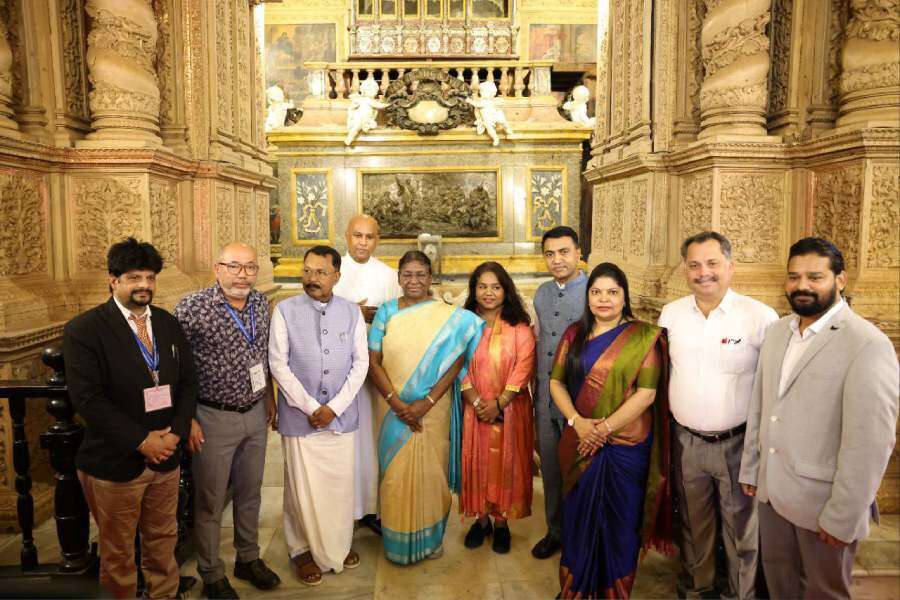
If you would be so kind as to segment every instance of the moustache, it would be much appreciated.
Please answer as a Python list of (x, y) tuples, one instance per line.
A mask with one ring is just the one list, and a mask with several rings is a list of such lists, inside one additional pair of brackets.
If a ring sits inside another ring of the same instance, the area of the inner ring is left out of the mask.
[(796, 291), (790, 294), (790, 298), (794, 299), (800, 297), (807, 297), (815, 299), (817, 298), (817, 295), (812, 292)]
[(713, 282), (718, 281), (718, 277), (709, 277), (707, 278), (700, 278), (694, 279), (694, 282), (700, 284), (698, 283)]
[(311, 284), (304, 284), (304, 286), (303, 286), (305, 290), (316, 289), (320, 289), (320, 287), (318, 284), (314, 284), (310, 283)]

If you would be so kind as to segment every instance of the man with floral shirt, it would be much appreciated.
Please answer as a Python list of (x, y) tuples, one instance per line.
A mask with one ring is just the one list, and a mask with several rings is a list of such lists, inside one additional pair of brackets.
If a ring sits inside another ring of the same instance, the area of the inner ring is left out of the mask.
[(268, 370), (269, 311), (265, 297), (253, 288), (259, 268), (256, 251), (245, 243), (233, 242), (223, 248), (214, 267), (216, 284), (186, 297), (176, 307), (174, 314), (181, 324), (193, 351), (200, 385), (196, 417), (187, 446), (192, 451), (195, 504), (194, 527), (198, 558), (198, 570), (204, 582), (203, 593), (207, 598), (239, 598), (227, 579), (223, 562), (219, 557), (220, 527), (229, 481), (233, 488), (234, 543), (236, 551), (235, 578), (249, 580), (257, 589), (268, 590), (280, 584), (280, 578), (265, 565), (259, 556), (258, 529), (268, 424), (273, 421), (275, 408)]

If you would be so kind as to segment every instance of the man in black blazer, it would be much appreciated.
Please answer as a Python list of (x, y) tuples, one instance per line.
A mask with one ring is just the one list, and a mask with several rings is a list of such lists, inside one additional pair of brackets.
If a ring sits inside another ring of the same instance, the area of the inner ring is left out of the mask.
[(115, 598), (133, 598), (137, 592), (134, 541), (136, 528), (141, 530), (142, 566), (150, 598), (175, 598), (180, 577), (174, 553), (177, 537), (176, 513), (178, 494), (180, 442), (188, 437), (195, 410), (197, 381), (190, 349), (178, 321), (167, 311), (151, 306), (158, 273), (162, 270), (162, 258), (152, 245), (129, 238), (110, 247), (108, 255), (109, 284), (113, 296), (108, 301), (72, 319), (64, 329), (64, 354), (70, 398), (86, 425), (85, 436), (76, 458), (76, 467), (88, 504), (98, 526), (101, 563), (100, 582)]

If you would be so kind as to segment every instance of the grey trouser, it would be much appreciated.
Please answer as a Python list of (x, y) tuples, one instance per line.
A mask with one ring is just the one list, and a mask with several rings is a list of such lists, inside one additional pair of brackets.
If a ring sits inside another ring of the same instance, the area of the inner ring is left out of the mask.
[(713, 444), (696, 437), (676, 422), (674, 427), (672, 464), (674, 468), (674, 485), (679, 497), (680, 524), (681, 528), (680, 545), (682, 568), (679, 584), (679, 589), (691, 598), (714, 590), (717, 522), (721, 523), (722, 540), (727, 558), (727, 570), (730, 590), (721, 590), (723, 597), (737, 597), (748, 600), (754, 597), (758, 554), (758, 525), (754, 499), (743, 494), (738, 480), (744, 441), (743, 434)]
[(205, 583), (212, 583), (225, 576), (224, 562), (219, 558), (219, 548), (222, 516), (230, 480), (233, 492), (234, 543), (238, 562), (247, 562), (259, 558), (258, 527), (267, 437), (266, 409), (264, 401), (259, 401), (256, 406), (246, 413), (219, 410), (198, 404), (196, 418), (202, 428), (205, 441), (200, 452), (194, 455), (192, 464), (195, 502), (194, 529), (198, 558), (198, 571)]
[(541, 462), (541, 471), (544, 495), (545, 515), (549, 534), (553, 535), (558, 541), (561, 537), (562, 513), (561, 509), (562, 499), (562, 479), (558, 455), (559, 440), (565, 424), (564, 420), (552, 418), (548, 406), (546, 410), (536, 409), (536, 418), (538, 438), (538, 450)]
[(817, 533), (797, 526), (780, 516), (769, 503), (759, 502), (759, 522), (761, 559), (770, 596), (779, 600), (804, 599), (850, 599), (851, 572), (857, 547), (856, 541), (840, 549), (829, 545), (818, 538)]

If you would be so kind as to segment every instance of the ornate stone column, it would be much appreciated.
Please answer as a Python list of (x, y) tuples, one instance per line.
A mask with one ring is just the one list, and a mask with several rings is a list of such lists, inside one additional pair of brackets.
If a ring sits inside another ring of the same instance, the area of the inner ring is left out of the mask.
[(87, 60), (92, 87), (89, 98), (93, 132), (86, 137), (95, 142), (148, 146), (157, 146), (163, 143), (159, 135), (160, 91), (155, 66), (157, 27), (151, 0), (87, 0), (86, 10), (92, 21), (88, 41)]
[(703, 0), (707, 9), (703, 22), (701, 36), (701, 54), (704, 76), (700, 93), (701, 125), (700, 138), (722, 134), (765, 135), (770, 43), (766, 31), (770, 18), (770, 0)]
[(837, 126), (856, 125), (898, 125), (900, 112), (900, 0), (850, 0), (850, 20), (846, 28), (842, 55), (841, 96)]
[[(9, 39), (8, 25), (4, 18), (0, 18), (0, 132), (6, 137), (20, 137), (18, 125), (14, 119), (14, 112), (12, 108), (13, 98), (13, 54)], [(0, 0), (0, 16), (5, 17), (8, 13), (7, 6), (8, 0)]]

